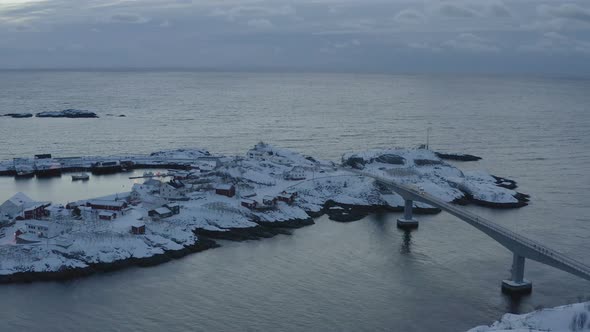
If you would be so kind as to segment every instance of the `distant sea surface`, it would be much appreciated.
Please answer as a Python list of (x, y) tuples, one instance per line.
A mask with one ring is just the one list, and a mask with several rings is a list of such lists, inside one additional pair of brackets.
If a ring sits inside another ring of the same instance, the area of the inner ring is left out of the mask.
[[(203, 147), (214, 153), (243, 154), (259, 140), (336, 162), (344, 152), (397, 146), (413, 147), (425, 142), (427, 127), (432, 127), (430, 143), (433, 150), (472, 153), (485, 158), (481, 162), (455, 163), (461, 169), (481, 169), (518, 181), (520, 191), (531, 194), (531, 205), (515, 210), (470, 209), (590, 265), (590, 79), (559, 77), (460, 76), (261, 73), (0, 71), (0, 113), (55, 111), (69, 108), (86, 109), (98, 113), (99, 119), (0, 118), (0, 160), (42, 153), (67, 156), (143, 153), (182, 147)], [(223, 242), (223, 247), (150, 268), (134, 268), (72, 281), (0, 286), (1, 331), (260, 331), (462, 331), (476, 325), (490, 323), (506, 312), (524, 312), (590, 298), (590, 282), (528, 260), (525, 276), (533, 282), (533, 295), (514, 300), (500, 293), (500, 280), (509, 276), (511, 253), (481, 232), (445, 213), (433, 216), (420, 216), (420, 229), (406, 234), (395, 227), (396, 214), (373, 215), (353, 223), (342, 224), (320, 217), (314, 225), (270, 239), (237, 243)], [(37, 199), (62, 201), (56, 193), (66, 180), (20, 182), (0, 177), (0, 199), (4, 200), (20, 189)], [(108, 176), (94, 189), (92, 181), (84, 185), (84, 196), (101, 194), (109, 184)], [(121, 190), (118, 176), (112, 178), (113, 191)]]

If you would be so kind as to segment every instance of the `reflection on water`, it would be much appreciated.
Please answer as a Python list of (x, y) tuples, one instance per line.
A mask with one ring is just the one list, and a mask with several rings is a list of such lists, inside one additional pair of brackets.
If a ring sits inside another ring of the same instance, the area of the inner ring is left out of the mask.
[(408, 230), (404, 230), (403, 233), (403, 237), (400, 249), (400, 253), (403, 254), (407, 254), (411, 253), (412, 237), (412, 231)]
[[(589, 123), (590, 81), (548, 78), (320, 74), (170, 73), (13, 72), (0, 74), (0, 108), (16, 111), (61, 109), (67, 93), (67, 102), (101, 113), (127, 114), (127, 118), (0, 120), (1, 160), (47, 152), (62, 156), (149, 153), (160, 149), (201, 146), (213, 152), (242, 154), (260, 139), (323, 159), (338, 160), (343, 153), (377, 147), (415, 146), (425, 140), (425, 127), (433, 126), (431, 145), (437, 150), (482, 155), (482, 161), (458, 164), (463, 170), (482, 169), (517, 180), (521, 191), (533, 195), (532, 204), (524, 209), (500, 211), (469, 206), (475, 212), (588, 263), (590, 223), (588, 219), (590, 146)], [(525, 276), (535, 284), (532, 295), (515, 300), (500, 293), (500, 280), (509, 276), (512, 254), (488, 236), (446, 213), (420, 216), (420, 228), (409, 233), (396, 229), (397, 214), (377, 214), (352, 223), (341, 224), (320, 217), (315, 225), (293, 231), (293, 235), (236, 243), (145, 269), (129, 269), (68, 282), (0, 286), (1, 331), (44, 331), (51, 329), (95, 331), (113, 330), (172, 331), (214, 330), (349, 331), (460, 331), (498, 319), (505, 311), (522, 312), (574, 302), (589, 294), (587, 281), (535, 262), (527, 262)], [(88, 182), (73, 182), (67, 173), (60, 178), (19, 180), (0, 177), (0, 202), (20, 190), (36, 199), (60, 202), (130, 190), (133, 181), (125, 174), (92, 177)]]
[[(85, 181), (73, 181), (71, 176), (78, 173), (65, 173), (60, 176), (48, 177), (17, 178), (13, 177), (0, 177), (0, 202), (3, 202), (17, 192), (23, 192), (34, 200), (49, 201), (62, 204), (72, 201), (108, 195), (130, 191), (134, 183), (142, 183), (144, 179), (129, 179), (129, 177), (136, 176), (141, 176), (145, 170), (136, 169), (136, 170), (121, 173), (98, 175), (91, 174), (89, 180)], [(152, 170), (151, 171), (155, 173), (159, 172), (165, 172), (165, 170)]]

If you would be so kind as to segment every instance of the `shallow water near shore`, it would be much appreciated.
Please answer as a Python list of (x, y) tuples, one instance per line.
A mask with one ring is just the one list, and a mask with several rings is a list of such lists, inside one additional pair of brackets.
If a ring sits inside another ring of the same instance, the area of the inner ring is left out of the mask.
[[(590, 177), (587, 173), (590, 156), (588, 81), (559, 78), (479, 77), (293, 74), (123, 73), (1, 73), (0, 78), (0, 113), (51, 110), (76, 107), (101, 113), (126, 114), (126, 119), (103, 116), (99, 119), (0, 119), (0, 134), (7, 146), (0, 153), (2, 159), (48, 152), (58, 156), (145, 152), (184, 146), (204, 146), (213, 152), (243, 153), (259, 139), (319, 157), (337, 160), (342, 152), (381, 146), (412, 146), (423, 142), (427, 126), (434, 128), (430, 144), (435, 149), (476, 154), (485, 158), (479, 162), (453, 163), (463, 169), (483, 169), (518, 181), (519, 190), (531, 195), (531, 205), (518, 210), (493, 210), (477, 207), (468, 208), (505, 226), (529, 236), (588, 264), (590, 248)], [(533, 282), (533, 294), (516, 301), (500, 293), (500, 280), (508, 276), (512, 255), (481, 232), (443, 212), (437, 215), (421, 216), (419, 230), (406, 234), (395, 227), (396, 214), (371, 215), (357, 222), (342, 224), (320, 217), (314, 225), (261, 241), (219, 242), (224, 246), (150, 268), (133, 268), (71, 281), (0, 286), (3, 330), (142, 330), (305, 330), (460, 331), (495, 320), (504, 312), (528, 312), (540, 306), (557, 306), (590, 296), (589, 282), (528, 260), (525, 275)], [(17, 188), (37, 199), (68, 200), (58, 182), (71, 179), (66, 174), (50, 188), (37, 180), (0, 179), (1, 197), (9, 197)], [(103, 185), (90, 179), (83, 197), (116, 192), (121, 174), (103, 177)]]

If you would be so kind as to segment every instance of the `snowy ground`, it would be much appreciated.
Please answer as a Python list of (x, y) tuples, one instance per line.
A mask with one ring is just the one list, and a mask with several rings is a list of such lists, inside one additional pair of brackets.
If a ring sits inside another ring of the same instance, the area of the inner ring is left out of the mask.
[(555, 332), (590, 331), (590, 302), (586, 302), (567, 305), (548, 309), (544, 309), (521, 315), (506, 314), (498, 321), (489, 326), (479, 326), (467, 331), (470, 332), (544, 332), (548, 331)]
[[(138, 162), (165, 163), (171, 160), (185, 162), (195, 166), (209, 164), (217, 165), (211, 169), (203, 169), (185, 182), (182, 194), (187, 200), (178, 201), (181, 213), (159, 220), (148, 217), (148, 211), (163, 205), (167, 200), (159, 194), (158, 188), (148, 186), (136, 192), (136, 200), (130, 209), (112, 221), (98, 220), (97, 215), (84, 209), (79, 217), (72, 216), (70, 211), (54, 205), (51, 209), (53, 216), (45, 220), (55, 234), (48, 239), (44, 237), (34, 244), (16, 244), (14, 234), (18, 230), (26, 231), (26, 221), (17, 221), (14, 225), (3, 228), (5, 236), (0, 238), (0, 276), (21, 272), (42, 272), (84, 267), (97, 263), (109, 263), (130, 258), (141, 258), (181, 249), (195, 244), (199, 240), (192, 230), (198, 229), (221, 232), (258, 227), (260, 223), (278, 223), (308, 219), (311, 212), (320, 212), (328, 200), (345, 205), (402, 207), (404, 202), (401, 197), (375, 183), (373, 179), (359, 176), (338, 168), (334, 163), (319, 160), (288, 150), (265, 144), (259, 144), (244, 156), (213, 156), (203, 149), (185, 149), (155, 152), (148, 156), (86, 157), (67, 161), (71, 163), (82, 162), (86, 164), (97, 161), (124, 158)], [(444, 162), (429, 150), (391, 149), (387, 150), (372, 150), (343, 156), (343, 163), (422, 188), (427, 192), (450, 203), (468, 194), (479, 200), (497, 203), (512, 203), (516, 201), (515, 191), (496, 186), (496, 178), (484, 172), (464, 172)], [(253, 200), (261, 207), (265, 199), (295, 194), (293, 203), (278, 201), (274, 206), (263, 209), (251, 209), (241, 205), (243, 199)], [(216, 194), (214, 188), (220, 184), (230, 184), (236, 187), (236, 197), (228, 197)], [(103, 200), (132, 200), (132, 195), (128, 193), (97, 198)], [(145, 224), (145, 235), (131, 235), (131, 225)], [(299, 168), (298, 180), (291, 180), (294, 169)], [(27, 233), (26, 238), (36, 237)]]

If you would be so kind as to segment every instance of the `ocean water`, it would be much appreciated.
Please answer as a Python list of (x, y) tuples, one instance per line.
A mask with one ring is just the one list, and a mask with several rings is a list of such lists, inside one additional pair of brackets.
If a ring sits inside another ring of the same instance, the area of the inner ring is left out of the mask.
[[(24, 119), (0, 118), (0, 160), (46, 152), (58, 156), (150, 152), (161, 149), (198, 146), (216, 153), (243, 153), (260, 140), (322, 158), (336, 160), (345, 152), (377, 147), (414, 146), (425, 142), (426, 128), (431, 127), (430, 145), (435, 150), (472, 153), (485, 158), (478, 162), (455, 164), (463, 169), (483, 169), (518, 181), (520, 191), (531, 194), (531, 205), (517, 210), (471, 209), (505, 226), (529, 236), (588, 264), (590, 248), (590, 129), (590, 79), (559, 77), (524, 77), (262, 73), (150, 72), (6, 72), (0, 72), (0, 113), (49, 111), (70, 108), (88, 109), (102, 116), (98, 119)], [(293, 231), (293, 235), (239, 243), (223, 241), (223, 247), (150, 268), (134, 268), (72, 281), (0, 286), (1, 331), (151, 331), (270, 330), (293, 331), (462, 331), (479, 324), (490, 323), (506, 312), (521, 312), (578, 301), (590, 297), (589, 282), (528, 260), (525, 276), (533, 282), (533, 294), (516, 300), (501, 294), (499, 281), (509, 275), (511, 253), (477, 230), (447, 214), (433, 216), (422, 216), (419, 230), (406, 234), (395, 227), (396, 214), (373, 215), (354, 223), (342, 224), (320, 217), (313, 226)], [(0, 178), (0, 198), (4, 199), (20, 189), (38, 199), (67, 200), (77, 189), (63, 178), (44, 181)], [(118, 191), (120, 178), (108, 177), (80, 186), (80, 195), (102, 194), (107, 189)]]

